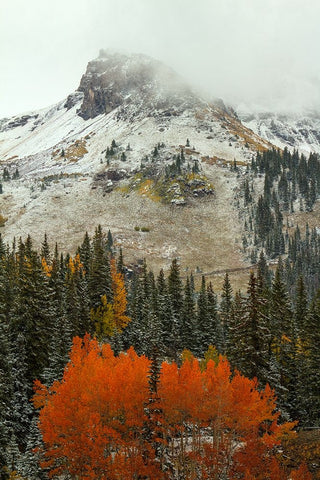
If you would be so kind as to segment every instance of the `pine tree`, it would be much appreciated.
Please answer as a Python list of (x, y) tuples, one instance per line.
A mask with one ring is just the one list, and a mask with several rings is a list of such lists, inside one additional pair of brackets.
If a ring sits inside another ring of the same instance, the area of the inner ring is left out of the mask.
[[(161, 327), (161, 345), (163, 345), (165, 355), (171, 356), (172, 352), (172, 337), (171, 335), (173, 314), (172, 313), (170, 297), (168, 291), (168, 287), (165, 278), (164, 274), (163, 269), (161, 269), (157, 278), (156, 284), (157, 290), (157, 294), (158, 316)], [(182, 333), (184, 337), (184, 341), (188, 341), (187, 338), (187, 330), (186, 332), (182, 326)]]
[(216, 347), (221, 354), (223, 350), (223, 328), (221, 324), (220, 319), (218, 315), (218, 311), (217, 298), (214, 292), (213, 287), (210, 281), (207, 287), (207, 299), (209, 322), (209, 330), (210, 344)]
[(184, 290), (184, 301), (182, 313), (181, 326), (181, 344), (182, 348), (190, 350), (195, 354), (197, 350), (197, 340), (198, 332), (196, 322), (195, 306), (194, 302), (192, 289), (190, 283), (189, 276), (187, 278)]
[(44, 240), (41, 246), (41, 257), (44, 258), (47, 263), (51, 262), (50, 261), (50, 250), (47, 238), (47, 234), (45, 232), (44, 239)]
[[(265, 300), (259, 296), (257, 286), (257, 279), (252, 271), (250, 277), (247, 294), (244, 306), (244, 315), (240, 327), (243, 347), (242, 358), (242, 366), (241, 370), (243, 374), (251, 378), (257, 377), (261, 384), (265, 385), (268, 381), (269, 359), (270, 332), (269, 327), (269, 319), (265, 316), (264, 311)], [(238, 345), (238, 340), (235, 341)]]
[[(16, 337), (11, 332), (12, 338), (11, 347), (9, 356), (11, 371), (11, 379), (12, 383), (11, 388), (12, 392), (10, 402), (10, 407), (8, 419), (8, 427), (9, 435), (14, 438), (20, 451), (25, 451), (27, 442), (27, 438), (32, 418), (32, 409), (30, 401), (32, 390), (32, 383), (29, 378), (28, 371), (27, 341), (25, 337), (22, 333), (18, 333)], [(16, 464), (14, 470), (19, 466)], [(7, 465), (11, 468), (11, 465)]]
[(92, 251), (91, 240), (88, 234), (88, 232), (86, 232), (82, 243), (80, 247), (78, 252), (80, 255), (80, 259), (87, 277), (89, 278), (90, 274), (90, 267), (92, 256)]
[(304, 324), (307, 317), (308, 311), (308, 306), (307, 293), (305, 287), (304, 281), (302, 276), (300, 275), (299, 279), (298, 279), (296, 291), (297, 291), (296, 295), (295, 318), (295, 323), (297, 330), (296, 334), (299, 338), (300, 332), (303, 333)]
[(31, 479), (44, 480), (48, 478), (44, 469), (42, 469), (40, 465), (42, 460), (41, 456), (41, 452), (43, 448), (43, 445), (40, 432), (38, 428), (38, 418), (35, 416), (32, 420), (27, 438), (26, 445), (26, 449), (22, 457), (22, 464), (20, 467), (20, 472), (24, 478)]
[(107, 238), (107, 242), (106, 246), (107, 250), (111, 252), (113, 247), (113, 239), (110, 229), (108, 231)]
[(177, 259), (174, 259), (171, 264), (170, 271), (168, 278), (168, 292), (170, 296), (173, 314), (179, 317), (182, 310), (183, 303), (182, 290), (182, 283), (180, 275), (180, 268)]
[(112, 303), (112, 296), (111, 279), (110, 266), (107, 249), (107, 243), (100, 224), (96, 230), (93, 239), (91, 263), (90, 265), (88, 282), (90, 302), (90, 308), (98, 308), (100, 305), (102, 296), (107, 294), (108, 301)]
[(31, 239), (27, 238), (25, 245), (20, 241), (18, 252), (18, 279), (16, 296), (11, 315), (12, 317), (11, 326), (13, 335), (20, 333), (24, 335), (28, 370), (27, 377), (30, 383), (36, 378), (40, 378), (44, 369), (47, 365), (50, 317), (51, 311), (49, 307), (50, 299), (50, 292), (47, 287), (48, 280), (42, 269), (39, 256), (33, 251)]
[(117, 269), (120, 273), (124, 274), (124, 262), (122, 248), (120, 247), (119, 255), (117, 265)]
[(176, 353), (181, 347), (181, 315), (183, 308), (182, 283), (180, 275), (180, 268), (177, 259), (173, 259), (170, 269), (170, 272), (168, 278), (168, 292), (170, 300), (171, 309), (172, 313), (172, 321), (170, 335), (170, 345), (172, 353), (176, 354)]
[(202, 276), (201, 286), (198, 299), (197, 306), (197, 313), (198, 335), (198, 348), (196, 353), (200, 356), (206, 351), (211, 343), (211, 336), (210, 319), (208, 309), (208, 303), (206, 285), (205, 278), (206, 277)]
[(159, 465), (161, 470), (164, 469), (167, 451), (163, 423), (164, 423), (163, 414), (161, 406), (161, 400), (158, 393), (158, 389), (160, 381), (160, 377), (161, 365), (159, 357), (159, 352), (157, 347), (153, 346), (150, 357), (151, 361), (148, 378), (149, 390), (149, 397), (144, 407), (145, 419), (142, 431), (142, 437), (145, 447), (142, 453), (142, 457), (145, 465), (155, 462)]
[(226, 273), (224, 279), (221, 296), (220, 309), (220, 316), (223, 328), (224, 334), (224, 338), (223, 342), (224, 344), (223, 348), (225, 353), (226, 345), (228, 342), (228, 333), (231, 314), (232, 308), (232, 302), (233, 294), (232, 287), (230, 283), (228, 273)]
[(296, 373), (295, 358), (295, 332), (293, 320), (293, 314), (288, 294), (283, 279), (283, 266), (280, 259), (272, 285), (270, 316), (270, 327), (272, 340), (271, 347), (274, 358), (277, 363), (277, 369), (279, 373), (279, 380), (278, 384), (271, 382), (272, 387), (276, 389), (276, 392), (279, 396), (279, 404), (284, 413), (288, 413), (292, 412), (294, 408), (293, 404), (295, 395), (295, 377)]
[(304, 386), (301, 397), (302, 409), (303, 414), (302, 419), (303, 423), (308, 426), (320, 426), (320, 380), (319, 376), (320, 354), (319, 348), (320, 342), (320, 290), (319, 290), (312, 302), (309, 315), (306, 316), (303, 325), (303, 329), (301, 335), (303, 356), (304, 360)]
[(271, 287), (271, 277), (263, 250), (261, 250), (259, 257), (258, 265), (257, 278), (257, 287), (260, 294), (261, 294), (268, 291), (269, 287)]
[(242, 371), (243, 365), (243, 361), (242, 359), (245, 346), (245, 332), (243, 332), (243, 320), (245, 316), (245, 306), (244, 299), (240, 292), (241, 291), (237, 291), (234, 296), (231, 307), (228, 317), (228, 333), (226, 337), (225, 344), (225, 352), (232, 366), (238, 370)]
[(56, 380), (60, 380), (66, 363), (68, 359), (68, 353), (71, 347), (72, 341), (72, 330), (69, 319), (67, 315), (66, 298), (65, 271), (61, 267), (57, 245), (56, 244), (52, 265), (48, 288), (52, 291), (52, 315), (50, 319), (50, 339), (48, 347), (48, 364), (43, 373), (43, 379), (47, 385), (51, 385)]
[(132, 345), (140, 355), (150, 353), (150, 335), (151, 337), (150, 328), (151, 324), (154, 320), (154, 316), (150, 308), (150, 290), (149, 279), (146, 264), (144, 261), (143, 271), (139, 276), (136, 272), (131, 283), (131, 291), (129, 297), (129, 306), (128, 311), (131, 318), (131, 321), (123, 333), (123, 341), (126, 348)]
[(10, 403), (12, 392), (12, 387), (11, 370), (9, 360), (10, 345), (9, 342), (9, 326), (5, 315), (4, 290), (3, 265), (0, 268), (0, 420), (0, 480), (6, 480), (7, 477), (5, 469), (6, 461), (5, 452), (8, 441), (9, 434), (8, 423), (8, 418), (10, 410)]

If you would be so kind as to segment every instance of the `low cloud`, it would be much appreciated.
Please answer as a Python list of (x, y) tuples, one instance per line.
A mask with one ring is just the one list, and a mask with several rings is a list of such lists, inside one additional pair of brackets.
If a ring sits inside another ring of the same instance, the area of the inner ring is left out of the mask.
[(50, 2), (46, 0), (2, 0), (0, 8), (0, 43), (2, 66), (0, 76), (0, 86), (3, 96), (0, 107), (0, 116), (9, 115), (30, 109), (44, 107), (62, 99), (77, 87), (88, 61), (97, 56), (100, 48), (123, 49), (137, 53), (145, 53), (167, 63), (192, 83), (214, 96), (235, 104), (244, 103), (266, 109), (289, 109), (320, 108), (320, 61), (317, 51), (319, 32), (320, 5), (318, 1), (282, 0), (192, 0), (161, 0), (74, 0)]

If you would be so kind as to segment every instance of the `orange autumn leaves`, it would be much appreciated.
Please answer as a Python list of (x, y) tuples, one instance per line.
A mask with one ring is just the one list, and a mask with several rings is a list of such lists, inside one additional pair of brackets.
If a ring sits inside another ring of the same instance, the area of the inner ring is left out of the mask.
[[(286, 436), (291, 435), (293, 424), (278, 425), (274, 394), (269, 388), (259, 392), (255, 381), (246, 378), (237, 373), (232, 377), (229, 364), (222, 356), (217, 363), (209, 359), (205, 369), (201, 370), (199, 362), (192, 357), (184, 362), (180, 368), (175, 364), (163, 363), (157, 393), (149, 391), (148, 377), (151, 363), (145, 356), (139, 357), (132, 349), (115, 357), (109, 345), (99, 346), (98, 342), (87, 336), (82, 340), (76, 337), (62, 382), (56, 382), (48, 389), (36, 381), (34, 403), (40, 410), (40, 426), (45, 446), (45, 459), (43, 465), (49, 469), (52, 476), (66, 473), (81, 479), (124, 480), (143, 478), (153, 480), (181, 478), (188, 480), (204, 479), (217, 480), (221, 478), (236, 479), (275, 480), (288, 478), (279, 466), (271, 450)], [(157, 396), (157, 441), (150, 442), (146, 433), (154, 425), (146, 407), (155, 395)]]

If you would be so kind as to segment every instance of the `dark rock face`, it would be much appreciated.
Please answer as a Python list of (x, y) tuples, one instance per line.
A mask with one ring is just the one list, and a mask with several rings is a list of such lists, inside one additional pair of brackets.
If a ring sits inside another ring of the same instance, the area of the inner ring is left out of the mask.
[(66, 101), (64, 105), (64, 108), (68, 108), (66, 109), (68, 110), (74, 107), (83, 97), (83, 93), (78, 91), (76, 91), (68, 96)]
[(78, 91), (84, 94), (83, 102), (78, 113), (85, 120), (101, 114), (107, 114), (119, 106), (126, 106), (130, 104), (143, 104), (144, 108), (167, 110), (171, 113), (172, 105), (176, 108), (186, 103), (190, 106), (200, 102), (191, 91), (183, 82), (177, 74), (160, 62), (143, 55), (133, 55), (111, 54), (101, 51), (98, 59), (89, 62), (86, 73), (82, 77)]
[(22, 115), (24, 116), (14, 118), (14, 119), (7, 124), (6, 129), (6, 130), (21, 126), (25, 126), (30, 120), (35, 119), (38, 117), (38, 114), (34, 115)]

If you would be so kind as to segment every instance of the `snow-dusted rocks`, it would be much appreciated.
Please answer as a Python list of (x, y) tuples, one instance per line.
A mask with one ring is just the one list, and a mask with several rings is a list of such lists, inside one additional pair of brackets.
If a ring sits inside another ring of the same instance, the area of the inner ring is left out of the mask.
[(320, 112), (312, 111), (307, 111), (300, 113), (255, 112), (240, 108), (238, 112), (239, 117), (245, 126), (251, 129), (258, 135), (281, 148), (287, 147), (292, 150), (297, 149), (301, 152), (307, 155), (311, 152), (320, 153)]

